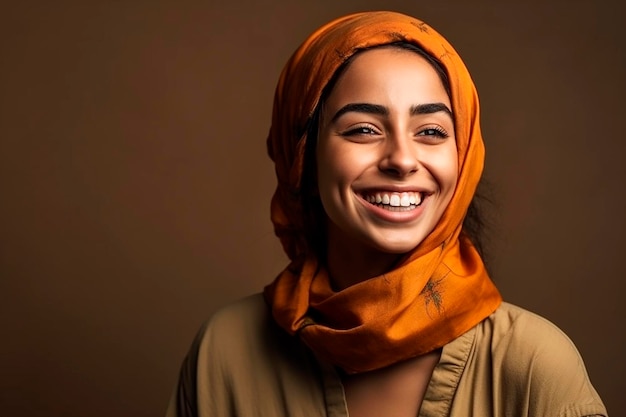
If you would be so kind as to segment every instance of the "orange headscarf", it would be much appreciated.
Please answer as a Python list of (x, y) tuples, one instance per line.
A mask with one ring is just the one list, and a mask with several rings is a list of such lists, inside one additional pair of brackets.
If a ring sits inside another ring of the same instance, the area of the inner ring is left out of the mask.
[[(264, 291), (276, 322), (291, 334), (297, 334), (318, 356), (351, 373), (373, 370), (437, 349), (470, 329), (494, 311), (501, 304), (501, 297), (488, 275), (481, 258), (469, 240), (460, 234), (464, 218), (481, 176), (484, 162), (484, 146), (480, 132), (478, 96), (467, 69), (451, 45), (433, 29), (417, 19), (394, 12), (363, 12), (342, 17), (325, 25), (312, 34), (291, 57), (282, 73), (276, 90), (271, 128), (267, 142), (269, 155), (275, 163), (278, 185), (272, 200), (271, 215), (275, 231), (292, 262)], [(307, 127), (326, 85), (343, 62), (361, 49), (398, 42), (414, 43), (441, 62), (449, 77), (458, 154), (459, 179), (453, 196), (437, 227), (393, 270), (335, 293), (327, 273), (307, 246), (303, 235), (305, 212), (300, 197)]]

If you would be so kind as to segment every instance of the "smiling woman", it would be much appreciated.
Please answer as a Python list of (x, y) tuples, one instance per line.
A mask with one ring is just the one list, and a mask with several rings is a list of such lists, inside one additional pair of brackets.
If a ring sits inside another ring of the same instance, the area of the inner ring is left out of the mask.
[(478, 98), (470, 75), (451, 45), (432, 28), (412, 17), (390, 12), (367, 12), (339, 18), (314, 32), (292, 56), (282, 73), (276, 91), (272, 124), (267, 143), (270, 156), (275, 163), (278, 183), (272, 202), (272, 222), (291, 262), (264, 291), (220, 310), (202, 327), (183, 364), (167, 416), (455, 416), (578, 416), (607, 415), (574, 345), (558, 328), (539, 316), (502, 301), (464, 224), (483, 169), (484, 149), (479, 122)]
[(420, 243), (436, 225), (452, 197), (458, 175), (457, 154), (450, 100), (435, 70), (426, 60), (413, 52), (386, 46), (360, 53), (339, 78), (325, 104), (319, 131), (317, 151), (318, 191), (324, 210), (329, 219), (327, 231), (328, 236), (327, 266), (336, 288), (343, 288), (386, 272), (397, 262), (398, 254), (408, 253)]

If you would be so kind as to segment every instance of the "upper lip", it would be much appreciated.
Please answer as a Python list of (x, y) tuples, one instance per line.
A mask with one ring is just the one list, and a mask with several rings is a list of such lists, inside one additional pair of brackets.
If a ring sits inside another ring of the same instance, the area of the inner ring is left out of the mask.
[(432, 193), (422, 187), (414, 186), (383, 185), (378, 186), (371, 186), (355, 190), (361, 194), (384, 193), (397, 193), (410, 192), (426, 194)]

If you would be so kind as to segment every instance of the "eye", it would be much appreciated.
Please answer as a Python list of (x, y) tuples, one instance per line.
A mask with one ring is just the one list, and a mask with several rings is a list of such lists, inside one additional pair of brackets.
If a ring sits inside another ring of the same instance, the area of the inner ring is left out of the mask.
[(418, 132), (417, 136), (426, 136), (428, 137), (444, 139), (449, 137), (449, 135), (447, 131), (441, 127), (439, 126), (434, 126), (426, 128)]
[(360, 125), (362, 126), (358, 126), (350, 128), (342, 133), (343, 136), (363, 136), (376, 135), (380, 133), (373, 127), (368, 125)]

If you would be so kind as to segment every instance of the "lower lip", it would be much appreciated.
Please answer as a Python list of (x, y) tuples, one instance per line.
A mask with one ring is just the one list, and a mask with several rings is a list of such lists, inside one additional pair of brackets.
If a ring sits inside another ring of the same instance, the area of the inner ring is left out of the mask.
[(378, 218), (385, 221), (396, 223), (405, 223), (413, 221), (420, 217), (424, 210), (424, 207), (427, 203), (428, 197), (424, 198), (419, 206), (411, 210), (397, 211), (393, 211), (382, 208), (368, 202), (359, 196), (359, 200), (366, 209)]

